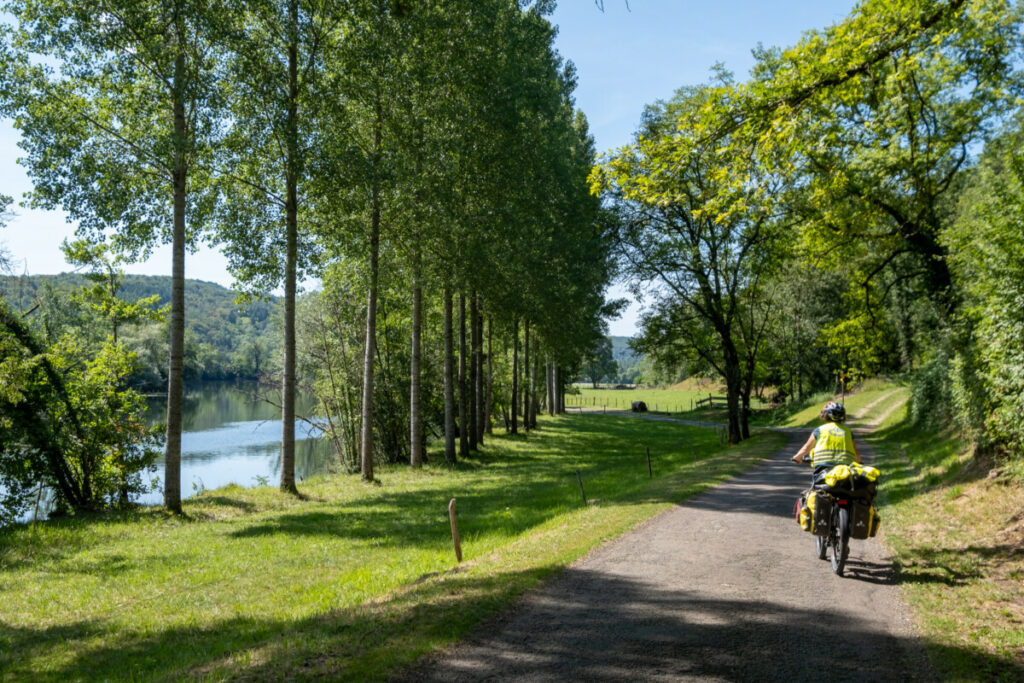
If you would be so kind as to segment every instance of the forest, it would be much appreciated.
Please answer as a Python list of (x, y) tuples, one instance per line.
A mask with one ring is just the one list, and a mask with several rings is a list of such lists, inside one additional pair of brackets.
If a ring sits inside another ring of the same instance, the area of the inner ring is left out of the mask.
[[(599, 155), (573, 99), (575, 68), (554, 50), (550, 2), (454, 2), (435, 7), (403, 2), (100, 3), (20, 0), (6, 6), (16, 21), (2, 33), (2, 111), (22, 133), (23, 162), (35, 184), (28, 205), (62, 209), (78, 223), (78, 237), (63, 248), (87, 282), (66, 303), (37, 281), (27, 295), (6, 281), (0, 340), (4, 350), (0, 464), (13, 511), (39, 479), (53, 485), (70, 511), (115, 505), (137, 484), (137, 468), (163, 448), (166, 508), (180, 510), (181, 392), (189, 376), (277, 376), (282, 398), (281, 489), (294, 493), (294, 398), (299, 381), (314, 390), (339, 461), (372, 482), (376, 463), (422, 464), (436, 435), (447, 463), (476, 450), (496, 426), (511, 433), (536, 427), (538, 412), (559, 412), (571, 379), (619, 376), (604, 321), (625, 304), (604, 299), (614, 278), (627, 283), (648, 302), (634, 353), (644, 353), (648, 378), (716, 377), (728, 390), (728, 442), (750, 438), (751, 394), (768, 386), (783, 401), (876, 375), (902, 376), (913, 385), (912, 416), (921, 425), (963, 433), (1013, 477), (1022, 473), (1020, 305), (1024, 268), (1015, 248), (1021, 232), (1020, 5), (994, 0), (863, 2), (841, 23), (807, 32), (792, 48), (755, 48), (756, 65), (746, 80), (718, 67), (706, 84), (681, 87), (673, 98), (647, 105), (632, 144)], [(202, 285), (186, 282), (185, 253), (201, 241), (224, 251), (244, 300), (284, 293), (243, 313), (209, 305)], [(118, 268), (166, 242), (173, 246), (173, 272), (160, 299), (132, 298), (136, 281)], [(132, 377), (165, 387), (170, 401), (162, 435), (139, 422)], [(302, 297), (296, 289), (312, 277), (320, 286)], [(166, 370), (151, 360), (166, 347)], [(233, 337), (235, 355), (216, 353)]]

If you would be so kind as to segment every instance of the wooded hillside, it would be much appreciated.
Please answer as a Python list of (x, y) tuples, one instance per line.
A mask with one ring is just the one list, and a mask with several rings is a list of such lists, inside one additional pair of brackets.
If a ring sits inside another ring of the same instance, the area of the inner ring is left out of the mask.
[[(248, 303), (235, 303), (239, 293), (215, 283), (191, 279), (186, 281), (185, 291), (191, 303), (186, 319), (186, 374), (195, 381), (242, 378), (254, 380), (271, 376), (280, 367), (277, 351), (280, 301), (276, 297)], [(68, 313), (68, 302), (76, 292), (89, 283), (85, 276), (71, 273), (56, 275), (0, 276), (0, 294), (14, 311), (27, 312), (38, 304), (39, 308), (27, 317), (58, 316), (61, 309)], [(124, 342), (139, 355), (139, 364), (134, 381), (135, 385), (149, 390), (165, 388), (168, 357), (166, 324), (146, 321), (131, 327)], [(165, 308), (170, 303), (172, 279), (167, 276), (125, 275), (117, 296), (121, 301), (130, 302), (156, 296), (155, 309)]]

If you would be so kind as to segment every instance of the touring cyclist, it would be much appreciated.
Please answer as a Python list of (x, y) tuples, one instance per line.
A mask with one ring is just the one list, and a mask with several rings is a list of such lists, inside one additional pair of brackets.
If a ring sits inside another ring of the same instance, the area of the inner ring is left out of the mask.
[(855, 463), (861, 464), (861, 458), (850, 428), (842, 424), (846, 417), (845, 407), (838, 402), (830, 401), (823, 408), (819, 416), (826, 422), (814, 430), (802, 448), (791, 459), (797, 463), (803, 463), (809, 454), (812, 465), (827, 463), (834, 465)]

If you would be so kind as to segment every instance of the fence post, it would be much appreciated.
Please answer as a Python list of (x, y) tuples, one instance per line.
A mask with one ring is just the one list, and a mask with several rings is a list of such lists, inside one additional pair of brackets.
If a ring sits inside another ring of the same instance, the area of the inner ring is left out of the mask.
[(576, 473), (583, 503), (585, 505), (587, 504), (587, 500), (585, 494), (584, 488), (581, 475), (579, 470), (577, 470)]
[(649, 472), (649, 478), (653, 478), (652, 466), (651, 462), (650, 449), (647, 445), (646, 450), (647, 461)]
[(462, 553), (460, 539), (456, 519), (455, 507), (456, 499), (452, 498), (449, 504), (448, 509), (450, 520), (453, 543), (457, 561), (461, 563), (462, 559)]

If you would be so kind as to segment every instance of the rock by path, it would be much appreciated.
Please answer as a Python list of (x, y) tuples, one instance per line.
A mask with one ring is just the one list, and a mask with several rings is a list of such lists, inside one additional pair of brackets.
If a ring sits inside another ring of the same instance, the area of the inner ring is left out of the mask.
[(548, 681), (828, 680), (833, 681), (934, 680), (898, 595), (891, 564), (878, 540), (853, 541), (845, 578), (838, 577), (815, 555), (813, 537), (799, 529), (793, 518), (793, 504), (809, 478), (809, 471), (788, 461), (805, 437), (808, 430), (791, 430), (787, 446), (756, 468), (656, 517), (576, 563), (548, 585), (526, 596), (518, 607), (445, 656), (406, 674), (406, 680), (456, 681), (507, 680)]

